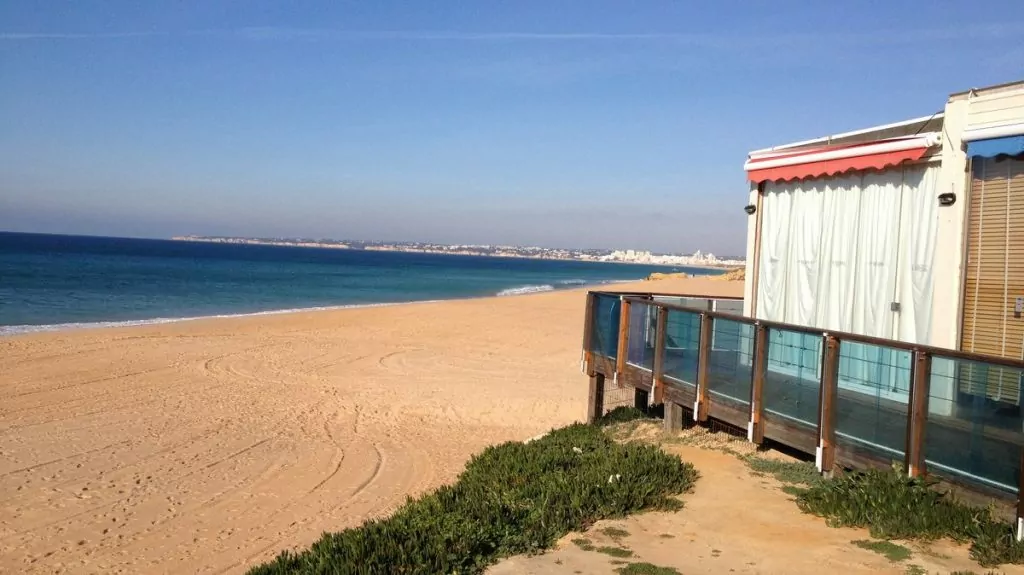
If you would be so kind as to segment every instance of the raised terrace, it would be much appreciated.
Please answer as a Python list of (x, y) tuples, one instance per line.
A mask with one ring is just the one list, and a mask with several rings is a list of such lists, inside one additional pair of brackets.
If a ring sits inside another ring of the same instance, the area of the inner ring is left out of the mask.
[(584, 339), (585, 370), (590, 377), (590, 419), (604, 411), (606, 390), (634, 391), (630, 399), (640, 406), (664, 404), (666, 428), (679, 428), (685, 420), (724, 423), (746, 431), (750, 442), (772, 441), (815, 457), (818, 469), (826, 474), (837, 468), (901, 465), (910, 476), (928, 475), (981, 496), (1017, 503), (1017, 517), (1024, 517), (1020, 498), (1024, 435), (1020, 407), (1024, 362), (760, 320), (742, 316), (743, 300), (643, 293), (588, 293)]

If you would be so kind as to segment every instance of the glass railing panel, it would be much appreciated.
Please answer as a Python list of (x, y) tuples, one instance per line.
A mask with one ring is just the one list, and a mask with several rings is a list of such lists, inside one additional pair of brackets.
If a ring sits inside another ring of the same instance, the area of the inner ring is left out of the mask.
[(822, 335), (772, 328), (768, 333), (768, 353), (763, 394), (764, 410), (771, 414), (784, 417), (794, 422), (816, 426), (819, 412), (818, 406), (821, 376)]
[(636, 302), (632, 302), (630, 309), (627, 362), (635, 366), (649, 370), (653, 370), (657, 317), (658, 308), (651, 305)]
[(743, 322), (715, 318), (712, 324), (712, 339), (708, 365), (708, 393), (746, 405), (750, 403), (752, 379), (752, 361), (754, 342), (754, 326)]
[(669, 378), (688, 385), (695, 386), (697, 382), (697, 368), (700, 340), (700, 333), (701, 313), (694, 311), (687, 311), (669, 308), (666, 320), (666, 330), (663, 374)]
[(839, 348), (838, 391), (836, 396), (835, 427), (838, 441), (847, 441), (880, 457), (902, 461), (905, 452), (911, 380), (912, 355), (910, 351), (857, 342), (840, 341)]
[(1024, 370), (983, 362), (933, 355), (929, 390), (927, 423), (925, 432), (924, 453), (928, 470), (1009, 492), (1017, 492), (1020, 471), (1020, 450), (1024, 442), (1021, 413), (1021, 386)]
[(617, 296), (595, 294), (592, 310), (593, 316), (591, 322), (590, 347), (589, 351), (597, 355), (602, 355), (611, 359), (617, 359), (618, 340), (621, 308), (621, 299)]

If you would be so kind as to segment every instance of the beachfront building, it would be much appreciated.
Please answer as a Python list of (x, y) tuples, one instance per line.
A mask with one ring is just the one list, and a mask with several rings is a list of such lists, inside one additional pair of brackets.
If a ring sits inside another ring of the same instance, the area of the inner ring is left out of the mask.
[(612, 390), (633, 388), (636, 406), (663, 404), (666, 428), (675, 431), (687, 417), (699, 422), (719, 422), (743, 431), (754, 444), (770, 440), (815, 457), (817, 469), (888, 467), (896, 460), (912, 478), (924, 474), (983, 494), (1017, 501), (1018, 537), (1024, 538), (1024, 419), (1021, 389), (1024, 382), (1024, 86), (1024, 82), (954, 94), (930, 116), (751, 152), (745, 166), (750, 183), (748, 240), (743, 298), (711, 292), (682, 294), (591, 292), (588, 296), (582, 367), (589, 376), (588, 419), (603, 415), (606, 377)]
[[(747, 256), (744, 314), (760, 319), (1024, 360), (1024, 82), (951, 94), (941, 111), (911, 120), (753, 151), (744, 165), (750, 185)], [(1020, 383), (994, 374), (983, 379), (975, 378), (961, 392), (984, 395), (995, 401), (1020, 405)], [(886, 369), (896, 374), (910, 367), (876, 349), (846, 359), (867, 369)], [(801, 363), (799, 341), (793, 341), (768, 361), (780, 370), (817, 369)], [(839, 383), (853, 389), (870, 378), (854, 375)], [(906, 401), (906, 390), (896, 385), (887, 396)]]

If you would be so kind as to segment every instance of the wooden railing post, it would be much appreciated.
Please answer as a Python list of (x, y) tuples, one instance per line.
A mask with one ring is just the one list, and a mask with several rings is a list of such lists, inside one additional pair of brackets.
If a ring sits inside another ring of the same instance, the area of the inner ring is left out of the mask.
[(592, 375), (592, 354), (591, 349), (592, 345), (594, 308), (596, 304), (596, 296), (592, 292), (588, 292), (586, 297), (585, 314), (581, 367), (581, 372)]
[(1018, 472), (1018, 496), (1016, 512), (1016, 524), (1015, 535), (1018, 542), (1024, 541), (1024, 446), (1022, 446), (1020, 456), (1020, 466)]
[(835, 454), (835, 419), (838, 390), (838, 380), (840, 345), (839, 339), (824, 333), (824, 351), (822, 361), (822, 374), (820, 391), (819, 395), (820, 399), (819, 430), (819, 446), (817, 456), (818, 469), (823, 473), (831, 473), (833, 467)]
[(697, 388), (697, 398), (694, 410), (694, 417), (696, 421), (703, 422), (708, 419), (708, 375), (713, 329), (713, 317), (703, 312), (701, 317), (698, 359)]
[(659, 306), (657, 309), (657, 315), (655, 333), (655, 345), (652, 382), (653, 404), (664, 404), (664, 390), (663, 386), (664, 358), (668, 309)]
[(925, 474), (924, 448), (924, 440), (928, 411), (928, 399), (930, 392), (932, 357), (930, 353), (921, 351), (915, 351), (911, 367), (911, 384), (907, 436), (905, 454), (905, 468), (909, 477), (918, 477)]
[(614, 382), (617, 387), (622, 387), (621, 379), (624, 372), (627, 359), (629, 334), (630, 328), (630, 311), (631, 305), (628, 300), (621, 299), (620, 321), (616, 365), (616, 369), (614, 377)]
[(590, 374), (589, 385), (589, 392), (587, 418), (588, 423), (594, 423), (603, 415), (605, 378), (604, 374), (598, 373)]
[(752, 362), (751, 408), (751, 418), (748, 430), (748, 440), (758, 445), (763, 443), (764, 435), (763, 406), (763, 389), (767, 365), (768, 349), (768, 328), (757, 322), (755, 326), (755, 332)]

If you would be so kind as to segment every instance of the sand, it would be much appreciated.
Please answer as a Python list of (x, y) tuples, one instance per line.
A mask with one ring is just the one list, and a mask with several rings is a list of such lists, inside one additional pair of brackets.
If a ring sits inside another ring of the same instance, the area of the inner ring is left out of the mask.
[[(129, 328), (84, 330), (0, 338), (0, 573), (237, 573), (286, 549), (307, 546), (327, 530), (333, 531), (388, 514), (412, 496), (454, 479), (470, 455), (495, 442), (525, 439), (585, 417), (588, 380), (579, 370), (585, 292), (567, 291), (524, 296), (187, 322)], [(617, 523), (633, 534), (626, 541), (643, 559), (690, 573), (744, 572), (818, 573), (823, 565), (851, 572), (902, 572), (871, 553), (848, 545), (865, 534), (827, 528), (821, 520), (801, 515), (783, 493), (751, 478), (733, 457), (680, 447), (703, 475), (681, 514), (648, 514)], [(609, 556), (577, 550), (567, 539), (561, 550), (535, 558), (513, 558), (495, 567), (493, 573), (613, 573)], [(685, 278), (615, 288), (742, 296), (742, 283)], [(959, 564), (967, 552), (954, 549)]]
[[(579, 370), (585, 292), (567, 291), (523, 296), (186, 322), (127, 328), (93, 329), (0, 338), (0, 572), (236, 573), (287, 548), (309, 545), (325, 530), (336, 530), (389, 513), (411, 496), (453, 480), (471, 454), (495, 442), (524, 439), (585, 417), (587, 381)], [(742, 285), (702, 280), (657, 283), (657, 289), (742, 296)]]

